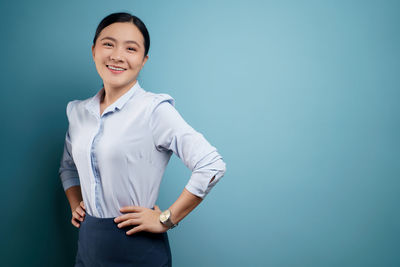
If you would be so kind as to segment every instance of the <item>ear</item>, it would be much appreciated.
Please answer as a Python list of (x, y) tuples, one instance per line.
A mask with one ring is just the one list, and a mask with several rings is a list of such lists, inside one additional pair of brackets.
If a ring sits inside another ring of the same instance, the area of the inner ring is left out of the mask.
[(143, 68), (149, 57), (150, 56), (146, 55), (143, 60), (142, 64), (142, 68)]
[(96, 46), (92, 45), (92, 54), (94, 60), (95, 54), (95, 47)]

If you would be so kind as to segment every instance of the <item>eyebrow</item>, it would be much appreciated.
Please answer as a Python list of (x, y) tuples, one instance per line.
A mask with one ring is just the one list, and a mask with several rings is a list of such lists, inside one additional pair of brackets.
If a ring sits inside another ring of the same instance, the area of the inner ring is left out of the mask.
[[(140, 47), (139, 43), (133, 40), (128, 40), (123, 43), (133, 43)], [(115, 42), (117, 42), (117, 40), (115, 38), (111, 37), (105, 37), (101, 39), (101, 41), (105, 39), (107, 39), (111, 40)]]

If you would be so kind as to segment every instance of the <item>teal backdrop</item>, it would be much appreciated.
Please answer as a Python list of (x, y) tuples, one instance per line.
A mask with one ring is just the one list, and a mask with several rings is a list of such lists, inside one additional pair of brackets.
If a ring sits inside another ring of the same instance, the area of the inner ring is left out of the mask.
[[(90, 98), (100, 89), (102, 82), (96, 71), (91, 52), (91, 44), (97, 24), (105, 16), (113, 12), (128, 11), (140, 17), (148, 27), (151, 39), (150, 57), (139, 77), (142, 87), (148, 91), (171, 94), (176, 100), (176, 107), (188, 123), (205, 136), (219, 150), (227, 165), (226, 174), (200, 205), (169, 233), (174, 266), (190, 267), (227, 266), (324, 266), (400, 266), (400, 180), (400, 51), (400, 1), (393, 1), (82, 1), (0, 1), (1, 48), (1, 139), (1, 266), (73, 266), (77, 245), (78, 229), (72, 226), (70, 209), (58, 175), (67, 124), (65, 111), (68, 100)], [(174, 154), (163, 179), (157, 204), (165, 210), (176, 200), (190, 177), (190, 171)]]

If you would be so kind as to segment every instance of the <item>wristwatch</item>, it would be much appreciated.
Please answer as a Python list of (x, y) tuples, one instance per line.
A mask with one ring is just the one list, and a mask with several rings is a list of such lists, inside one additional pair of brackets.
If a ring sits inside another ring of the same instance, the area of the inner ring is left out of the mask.
[(171, 221), (171, 211), (168, 209), (164, 211), (160, 214), (160, 222), (166, 226), (171, 229), (178, 225), (178, 224), (179, 223), (175, 224)]

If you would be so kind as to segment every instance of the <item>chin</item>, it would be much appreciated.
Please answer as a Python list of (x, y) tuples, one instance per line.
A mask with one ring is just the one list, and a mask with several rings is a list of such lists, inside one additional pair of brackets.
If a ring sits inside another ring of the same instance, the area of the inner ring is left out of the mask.
[(105, 84), (109, 84), (108, 85), (113, 87), (116, 88), (122, 87), (126, 85), (126, 83), (117, 82), (113, 82), (107, 81), (109, 82), (105, 82)]

